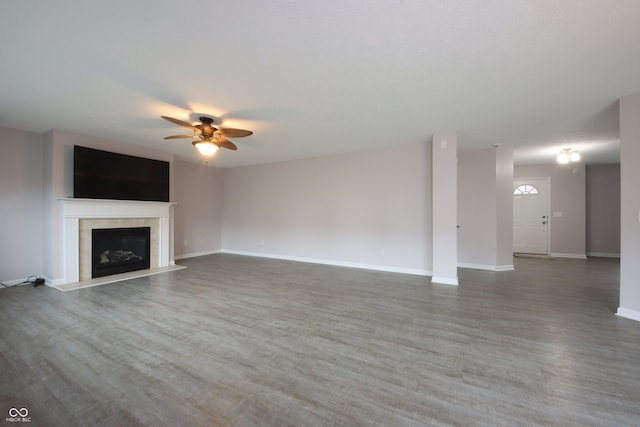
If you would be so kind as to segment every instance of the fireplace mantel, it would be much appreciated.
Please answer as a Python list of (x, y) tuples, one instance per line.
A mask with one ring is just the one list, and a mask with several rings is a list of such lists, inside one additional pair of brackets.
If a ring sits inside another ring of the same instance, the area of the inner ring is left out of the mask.
[(162, 268), (174, 264), (170, 258), (171, 236), (171, 221), (172, 207), (176, 202), (162, 202), (92, 199), (63, 198), (58, 200), (63, 204), (63, 234), (64, 256), (64, 283), (74, 283), (80, 281), (79, 270), (80, 251), (79, 236), (79, 220), (84, 219), (113, 219), (146, 218), (158, 219), (160, 225), (158, 241), (158, 254), (157, 265)]

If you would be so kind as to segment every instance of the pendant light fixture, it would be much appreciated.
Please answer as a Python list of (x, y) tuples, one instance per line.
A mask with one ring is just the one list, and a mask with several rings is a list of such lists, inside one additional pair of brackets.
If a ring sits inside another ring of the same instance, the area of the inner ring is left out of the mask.
[(570, 148), (566, 148), (561, 151), (561, 152), (557, 157), (557, 162), (561, 164), (566, 164), (570, 162), (576, 162), (580, 161), (581, 157), (578, 151), (574, 150)]

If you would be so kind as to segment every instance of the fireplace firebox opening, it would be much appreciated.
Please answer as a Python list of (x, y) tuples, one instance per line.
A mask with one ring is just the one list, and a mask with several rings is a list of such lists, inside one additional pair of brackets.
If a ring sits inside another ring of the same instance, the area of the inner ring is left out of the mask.
[(136, 227), (132, 228), (116, 228), (92, 229), (92, 278), (96, 278), (121, 273), (146, 269), (150, 269), (150, 227)]

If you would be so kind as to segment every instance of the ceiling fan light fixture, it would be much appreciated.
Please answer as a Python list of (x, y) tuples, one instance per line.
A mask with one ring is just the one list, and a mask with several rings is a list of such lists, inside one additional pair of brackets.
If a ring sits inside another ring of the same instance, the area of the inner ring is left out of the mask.
[(220, 148), (232, 150), (237, 150), (237, 145), (225, 138), (232, 138), (245, 137), (253, 134), (253, 132), (248, 130), (229, 128), (219, 129), (213, 126), (212, 127), (213, 119), (205, 116), (200, 117), (201, 124), (195, 125), (189, 123), (181, 120), (166, 116), (161, 116), (161, 118), (178, 125), (191, 129), (194, 133), (190, 134), (168, 136), (163, 139), (168, 140), (190, 138), (196, 139), (192, 143), (204, 157), (211, 157)]
[(215, 154), (215, 152), (220, 148), (217, 146), (209, 141), (197, 141), (193, 144), (203, 156), (208, 157), (209, 157)]

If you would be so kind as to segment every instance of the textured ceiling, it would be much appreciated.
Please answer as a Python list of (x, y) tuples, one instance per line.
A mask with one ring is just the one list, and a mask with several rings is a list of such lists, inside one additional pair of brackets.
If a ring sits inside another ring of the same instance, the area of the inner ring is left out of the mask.
[(183, 133), (183, 129), (159, 118), (162, 114), (193, 122), (201, 115), (214, 116), (222, 126), (254, 130), (254, 136), (235, 139), (239, 151), (220, 150), (211, 163), (221, 168), (332, 154), (425, 141), (436, 131), (458, 130), (461, 147), (489, 148), (494, 144), (514, 148), (517, 163), (550, 161), (562, 147), (580, 148), (587, 163), (615, 162), (619, 159), (617, 98), (640, 91), (640, 1), (540, 0), (425, 0), (261, 1), (257, 0), (115, 1), (30, 0), (0, 2), (0, 125), (42, 133), (54, 128), (165, 150), (187, 160), (199, 161), (189, 139), (165, 142), (164, 136)]

